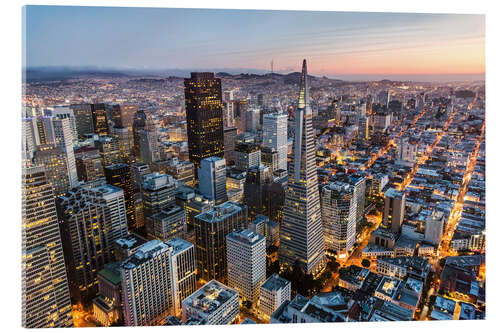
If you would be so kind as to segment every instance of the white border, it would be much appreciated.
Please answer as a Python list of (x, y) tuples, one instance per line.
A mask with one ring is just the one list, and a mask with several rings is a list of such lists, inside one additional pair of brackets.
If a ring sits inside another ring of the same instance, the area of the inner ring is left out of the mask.
[[(258, 330), (268, 332), (284, 329), (295, 332), (310, 330), (329, 332), (334, 330), (382, 332), (401, 330), (408, 332), (435, 331), (498, 331), (495, 327), (499, 318), (498, 311), (498, 290), (496, 279), (499, 275), (497, 259), (500, 216), (495, 192), (500, 186), (498, 171), (500, 163), (500, 154), (497, 150), (500, 132), (497, 128), (500, 123), (500, 106), (498, 102), (500, 86), (498, 80), (500, 56), (498, 50), (499, 12), (495, 1), (421, 0), (414, 1), (386, 0), (371, 1), (367, 0), (329, 1), (312, 0), (304, 1), (291, 0), (285, 1), (221, 1), (160, 1), (135, 0), (123, 1), (114, 0), (100, 1), (42, 1), (32, 0), (27, 3), (16, 0), (8, 0), (3, 4), (1, 12), (2, 36), (1, 71), (2, 85), (0, 90), (2, 98), (1, 108), (2, 140), (2, 182), (0, 183), (2, 208), (1, 220), (3, 237), (1, 242), (3, 262), (2, 269), (2, 282), (3, 296), (0, 302), (3, 312), (2, 328), (6, 331), (22, 330), (20, 308), (21, 304), (20, 279), (20, 193), (20, 124), (19, 117), (21, 94), (21, 6), (25, 4), (148, 7), (259, 9), (314, 10), (353, 11), (486, 14), (486, 77), (487, 99), (487, 229), (487, 275), (489, 279), (487, 285), (487, 321), (387, 323), (359, 323), (280, 325), (259, 325)], [(151, 331), (170, 330), (195, 332), (201, 330), (208, 332), (235, 330), (250, 332), (258, 327), (251, 325), (243, 325), (238, 327), (232, 326), (217, 327), (211, 326), (200, 327), (107, 328), (116, 331), (125, 329), (137, 331)]]

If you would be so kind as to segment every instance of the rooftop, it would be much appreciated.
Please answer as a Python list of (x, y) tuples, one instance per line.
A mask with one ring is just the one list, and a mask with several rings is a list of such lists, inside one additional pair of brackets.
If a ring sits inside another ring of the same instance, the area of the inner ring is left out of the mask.
[(147, 261), (151, 259), (156, 254), (159, 252), (163, 252), (167, 251), (172, 248), (165, 243), (159, 240), (154, 239), (140, 246), (134, 254), (122, 262), (121, 267), (128, 270), (133, 269)]
[(203, 286), (181, 302), (184, 304), (186, 304), (191, 307), (196, 309), (202, 313), (206, 314), (210, 314), (216, 311), (219, 307), (230, 299), (234, 296), (238, 296), (238, 292), (215, 280), (211, 280)]
[(267, 290), (272, 291), (278, 290), (283, 288), (290, 284), (290, 281), (287, 280), (280, 276), (276, 273), (275, 273), (269, 277), (262, 285), (261, 288), (263, 288)]
[(399, 191), (394, 188), (390, 188), (384, 193), (386, 198), (387, 197), (398, 199), (402, 199), (402, 198), (404, 195), (404, 191)]
[(243, 210), (244, 205), (241, 205), (231, 201), (227, 201), (217, 206), (213, 207), (210, 211), (197, 215), (196, 218), (212, 223), (220, 222), (225, 218), (229, 216), (233, 215)]
[(173, 252), (174, 254), (180, 252), (193, 246), (193, 244), (181, 238), (172, 238), (165, 243), (173, 248)]
[(265, 237), (259, 234), (247, 229), (243, 229), (241, 230), (235, 231), (227, 235), (226, 238), (235, 240), (241, 243), (245, 243), (248, 245), (253, 245), (265, 239)]

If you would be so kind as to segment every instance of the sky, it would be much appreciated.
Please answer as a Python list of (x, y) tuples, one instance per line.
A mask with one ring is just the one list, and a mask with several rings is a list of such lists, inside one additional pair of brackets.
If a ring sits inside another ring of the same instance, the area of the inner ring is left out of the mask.
[(303, 57), (308, 60), (308, 70), (311, 74), (331, 77), (361, 79), (393, 78), (410, 79), (420, 77), (437, 78), (483, 78), (485, 70), (485, 20), (483, 15), (334, 12), (232, 10), (56, 6), (26, 6), (24, 18), (24, 43), (23, 61), (24, 67), (54, 66), (94, 66), (106, 68), (149, 69), (247, 69), (270, 70), (271, 59), (276, 72), (299, 71)]

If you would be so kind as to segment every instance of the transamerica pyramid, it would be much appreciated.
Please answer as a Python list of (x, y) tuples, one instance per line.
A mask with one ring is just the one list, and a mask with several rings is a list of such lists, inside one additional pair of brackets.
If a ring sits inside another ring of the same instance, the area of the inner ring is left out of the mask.
[(324, 267), (325, 263), (324, 243), (322, 225), (317, 175), (316, 152), (312, 122), (312, 113), (309, 103), (307, 68), (306, 60), (304, 58), (302, 68), (298, 104), (295, 114), (295, 134), (292, 158), (288, 174), (289, 174), (288, 187), (286, 191), (280, 237), (279, 256), (280, 262), (286, 265), (293, 265), (297, 260), (301, 263), (308, 273), (315, 275)]

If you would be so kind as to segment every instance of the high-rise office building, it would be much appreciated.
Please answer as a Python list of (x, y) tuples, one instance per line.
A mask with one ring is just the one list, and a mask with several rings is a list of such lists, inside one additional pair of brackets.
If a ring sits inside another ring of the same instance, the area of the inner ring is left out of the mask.
[(236, 290), (242, 299), (249, 301), (255, 304), (259, 298), (260, 287), (265, 280), (266, 274), (266, 241), (264, 236), (246, 229), (242, 229), (232, 232), (226, 236), (228, 282), (228, 286)]
[(151, 173), (151, 171), (149, 165), (141, 162), (136, 162), (131, 165), (131, 174), (133, 187), (134, 191), (139, 191), (140, 193), (142, 186), (142, 182), (143, 176), (144, 176)]
[(169, 175), (156, 173), (152, 173), (143, 177), (142, 186), (143, 208), (145, 219), (157, 213), (174, 205), (175, 203), (175, 194), (176, 186), (174, 178)]
[(150, 216), (145, 219), (146, 230), (149, 238), (152, 239), (158, 239), (164, 241), (177, 237), (184, 237), (187, 228), (186, 221), (186, 213), (184, 209), (176, 205), (162, 209), (161, 211)]
[(166, 244), (172, 247), (171, 258), (171, 263), (172, 289), (174, 313), (175, 316), (180, 316), (182, 308), (182, 301), (192, 294), (196, 291), (196, 269), (195, 248), (193, 244), (180, 238), (173, 238), (166, 242)]
[(73, 110), (67, 106), (54, 106), (52, 110), (52, 116), (56, 117), (60, 119), (67, 118), (69, 119), (71, 129), (73, 138), (73, 143), (77, 143), (78, 141), (78, 131), (77, 131), (75, 115)]
[(173, 301), (171, 267), (171, 261), (172, 247), (158, 240), (152, 240), (142, 245), (131, 257), (129, 257), (121, 264), (121, 276), (123, 295), (124, 319), (126, 326), (146, 326), (162, 324), (164, 319), (169, 315), (173, 313)]
[(224, 157), (224, 140), (221, 80), (215, 77), (213, 73), (191, 73), (191, 78), (184, 79), (184, 84), (186, 111), (189, 157), (190, 161), (194, 163), (197, 170), (200, 166), (201, 160), (205, 158), (215, 156), (220, 157)]
[(182, 187), (177, 190), (176, 195), (176, 204), (184, 208), (186, 212), (187, 228), (186, 233), (186, 239), (192, 239), (192, 242), (195, 243), (194, 228), (195, 221), (194, 223), (195, 216), (208, 211), (211, 210), (214, 205), (214, 201), (209, 199), (198, 193), (192, 188), (188, 187)]
[(154, 124), (149, 113), (145, 110), (140, 109), (134, 115), (132, 127), (133, 143), (133, 148), (134, 154), (136, 158), (140, 158), (140, 152), (141, 134), (142, 130), (153, 131), (154, 129)]
[[(140, 131), (139, 138), (139, 160), (150, 165), (160, 160), (160, 147), (158, 139), (158, 133), (155, 126), (153, 124), (152, 126), (148, 126)], [(151, 129), (146, 129), (149, 127)]]
[(309, 97), (306, 59), (304, 59), (302, 69), (298, 105), (295, 114), (295, 135), (292, 159), (289, 172), (288, 187), (286, 191), (280, 239), (279, 258), (285, 264), (292, 265), (298, 260), (307, 273), (316, 274), (322, 269), (325, 263), (324, 243), (317, 175), (316, 156), (316, 150), (314, 140), (314, 131), (312, 125), (312, 113), (309, 104)]
[(205, 325), (227, 325), (235, 322), (239, 314), (238, 292), (215, 280), (211, 280), (196, 291), (182, 302), (182, 322), (185, 323), (189, 320), (195, 320)]
[(260, 166), (261, 162), (261, 154), (260, 145), (253, 143), (238, 143), (235, 148), (235, 168), (241, 171), (246, 171), (251, 168)]
[(125, 127), (130, 129), (128, 130), (132, 130), (134, 116), (138, 109), (137, 105), (125, 103), (120, 105), (120, 118), (118, 121), (115, 116), (115, 125), (119, 126), (120, 127)]
[(98, 148), (100, 155), (102, 164), (105, 168), (105, 166), (112, 165), (118, 163), (122, 163), (122, 157), (120, 147), (118, 140), (114, 137), (99, 137), (98, 140), (94, 141), (95, 146)]
[(77, 133), (78, 137), (78, 140), (83, 140), (87, 134), (94, 133), (93, 127), (92, 114), (92, 108), (91, 104), (86, 103), (82, 104), (71, 104), (70, 107), (74, 113)]
[(214, 156), (201, 160), (201, 165), (198, 171), (199, 186), (201, 194), (212, 200), (217, 204), (227, 201), (226, 180), (226, 165), (225, 160), (226, 159)]
[(34, 165), (42, 165), (45, 167), (46, 179), (52, 186), (55, 197), (58, 197), (66, 193), (70, 188), (70, 184), (68, 174), (66, 158), (66, 154), (54, 145), (52, 144), (39, 145), (34, 153), (33, 161)]
[(321, 192), (321, 205), (325, 246), (328, 250), (337, 252), (338, 258), (342, 259), (346, 259), (356, 240), (356, 211), (357, 203), (353, 186), (342, 182), (331, 182), (322, 187)]
[(274, 150), (278, 152), (278, 168), (280, 169), (287, 170), (287, 127), (288, 117), (286, 113), (278, 114), (273, 113), (269, 114), (265, 114), (263, 117), (263, 146), (270, 149)]
[(114, 241), (125, 236), (128, 232), (123, 190), (101, 182), (100, 184), (84, 184), (74, 188), (65, 195), (56, 200), (68, 274), (72, 296), (77, 300), (86, 303), (97, 295), (97, 273), (106, 264), (114, 260), (113, 247)]
[(73, 323), (69, 290), (62, 245), (52, 187), (47, 181), (43, 166), (23, 168), (22, 173), (22, 326), (28, 328), (61, 327), (71, 327)]
[(244, 187), (244, 202), (248, 208), (248, 215), (249, 219), (254, 219), (258, 214), (269, 215), (268, 194), (269, 185), (272, 181), (272, 175), (268, 166), (261, 165), (250, 168), (247, 172)]
[(237, 128), (235, 127), (225, 127), (224, 130), (224, 157), (228, 165), (230, 165), (234, 164), (235, 160), (235, 138), (237, 134)]
[(279, 156), (277, 151), (271, 148), (267, 147), (263, 147), (261, 151), (261, 163), (269, 168), (272, 174), (275, 171), (280, 169), (279, 164)]
[(127, 164), (131, 163), (131, 161), (136, 159), (130, 158), (132, 157), (133, 143), (133, 139), (131, 134), (131, 130), (127, 127), (112, 127), (112, 133), (113, 137), (118, 143), (120, 154), (121, 163), (125, 163)]
[(217, 206), (211, 210), (200, 214), (195, 217), (196, 256), (198, 271), (198, 277), (205, 281), (215, 279), (224, 283), (227, 279), (226, 240), (226, 236), (233, 231), (246, 228), (248, 223), (247, 220), (247, 207), (231, 202), (226, 202)]
[(109, 128), (107, 120), (107, 113), (106, 109), (105, 104), (101, 103), (93, 104), (91, 106), (92, 115), (93, 133), (97, 134), (100, 136), (110, 136)]
[(404, 191), (399, 191), (394, 188), (389, 188), (384, 194), (385, 199), (384, 200), (385, 204), (384, 205), (383, 224), (388, 227), (390, 227), (393, 232), (399, 232), (404, 219), (405, 211), (405, 200), (406, 196)]
[(251, 108), (242, 114), (242, 119), (244, 119), (245, 127), (244, 127), (246, 132), (255, 132), (259, 129), (260, 111), (260, 110), (255, 108)]
[(179, 160), (176, 156), (168, 161), (166, 168), (167, 173), (173, 176), (176, 180), (183, 182), (187, 186), (194, 186), (195, 182), (195, 175), (194, 164), (191, 162), (183, 160)]
[(32, 118), (22, 118), (22, 160), (32, 160), (35, 148), (39, 143), (38, 132), (36, 128), (36, 119)]
[(434, 246), (438, 246), (440, 244), (443, 234), (445, 221), (445, 217), (443, 211), (433, 211), (433, 213), (426, 218), (425, 223), (425, 240)]
[(100, 155), (98, 149), (90, 147), (83, 147), (75, 151), (75, 159), (77, 171), (78, 179), (80, 181), (87, 182), (95, 180), (99, 178), (104, 177), (104, 172)]
[(127, 223), (130, 228), (136, 228), (135, 217), (134, 193), (132, 186), (131, 172), (130, 167), (126, 164), (119, 163), (111, 165), (104, 167), (104, 173), (106, 181), (109, 184), (117, 187), (123, 190), (124, 194), (126, 209)]
[(62, 150), (66, 155), (66, 159), (68, 174), (69, 181), (71, 187), (78, 186), (78, 178), (76, 169), (76, 165), (73, 147), (73, 136), (70, 124), (70, 118), (64, 118), (60, 119), (58, 118), (52, 118), (52, 125), (54, 136), (53, 141), (50, 142), (55, 142), (56, 146)]

